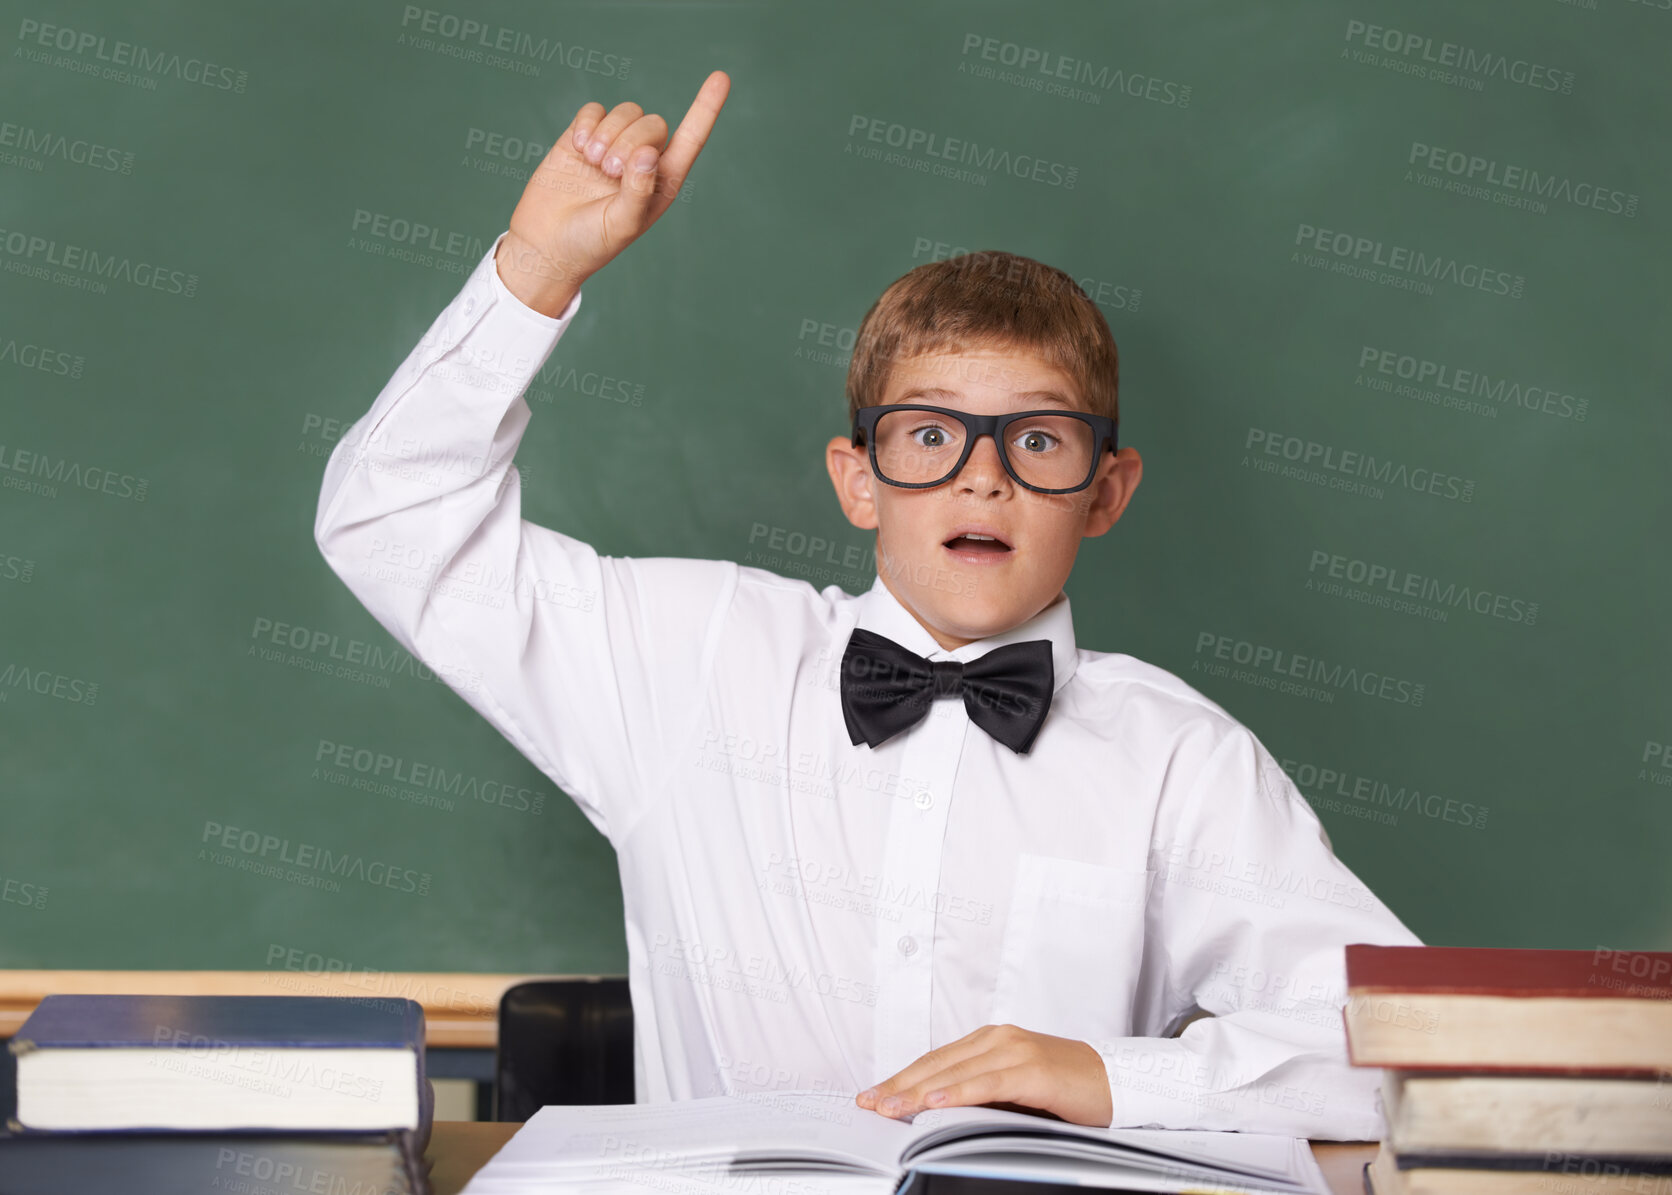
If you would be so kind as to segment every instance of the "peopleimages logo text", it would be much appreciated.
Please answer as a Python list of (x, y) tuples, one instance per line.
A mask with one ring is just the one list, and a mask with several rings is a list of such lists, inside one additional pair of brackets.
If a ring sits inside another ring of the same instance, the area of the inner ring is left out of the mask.
[(259, 861), (312, 870), (381, 887), (428, 896), (431, 880), (429, 873), (383, 861), (368, 861), (362, 856), (336, 852), (314, 844), (298, 842), (256, 830), (205, 820), (200, 841)]
[(1449, 68), (1479, 77), (1507, 81), (1531, 88), (1568, 94), (1573, 91), (1574, 72), (1493, 51), (1350, 18), (1346, 24), (1345, 41), (1439, 68)]
[(1283, 458), (1302, 466), (1332, 471), (1391, 486), (1398, 486), (1444, 498), (1465, 502), (1472, 501), (1476, 484), (1473, 480), (1419, 466), (1415, 468), (1394, 459), (1353, 450), (1338, 450), (1335, 446), (1270, 430), (1250, 427), (1245, 438), (1245, 450)]
[(1486, 588), (1415, 573), (1398, 566), (1350, 557), (1315, 547), (1310, 554), (1308, 573), (1401, 597), (1416, 599), (1449, 609), (1464, 609), (1500, 620), (1532, 626), (1536, 624), (1540, 603)]
[(1423, 683), (1329, 661), (1319, 657), (1295, 653), (1276, 647), (1203, 630), (1196, 635), (1195, 654), (1199, 657), (1205, 653), (1212, 658), (1337, 689), (1354, 691), (1400, 704), (1423, 705), (1426, 687)]
[(13, 228), (0, 228), (0, 254), (17, 263), (50, 267), (99, 280), (119, 282), (189, 298), (195, 297), (199, 281), (197, 274), (149, 261), (137, 260), (122, 254), (106, 253), (89, 246), (59, 240)]
[(1358, 359), (1359, 369), (1425, 387), (1486, 399), (1501, 406), (1509, 406), (1581, 422), (1587, 418), (1590, 400), (1556, 388), (1530, 384), (1471, 368), (1462, 368), (1399, 350), (1366, 344), (1361, 346)]
[(151, 75), (169, 77), (213, 89), (244, 93), (248, 80), (248, 71), (217, 64), (198, 57), (158, 49), (82, 29), (74, 29), (25, 17), (20, 20), (16, 37), (20, 47), (15, 56), (38, 60), (41, 48)]
[(1513, 163), (1502, 162), (1479, 155), (1413, 140), (1407, 158), (1407, 164), (1444, 174), (1465, 183), (1492, 187), (1632, 218), (1637, 215), (1639, 202), (1638, 194)]
[(608, 77), (625, 78), (630, 72), (632, 58), (573, 43), (557, 40), (545, 35), (536, 36), (525, 31), (487, 23), (472, 17), (464, 17), (445, 11), (408, 4), (403, 6), (400, 23), (404, 34), (423, 33), (463, 46), (517, 56), (543, 63), (557, 61), (573, 69)]
[(991, 145), (984, 145), (968, 138), (948, 137), (932, 131), (862, 114), (851, 114), (847, 131), (850, 138), (859, 138), (910, 154), (914, 153), (978, 169), (1072, 189), (1077, 181), (1079, 167)]
[(1525, 277), (1447, 255), (1399, 245), (1391, 245), (1382, 240), (1350, 232), (1320, 227), (1303, 222), (1298, 224), (1293, 245), (1329, 255), (1360, 268), (1377, 267), (1414, 278), (1451, 283), (1465, 288), (1518, 299), (1524, 297)]
[(1411, 811), (1432, 819), (1477, 829), (1485, 828), (1489, 812), (1487, 806), (1443, 796), (1433, 791), (1425, 793), (1414, 786), (1400, 785), (1334, 768), (1285, 758), (1279, 762), (1283, 770), (1310, 801), (1333, 796), (1364, 805), (1394, 811)]

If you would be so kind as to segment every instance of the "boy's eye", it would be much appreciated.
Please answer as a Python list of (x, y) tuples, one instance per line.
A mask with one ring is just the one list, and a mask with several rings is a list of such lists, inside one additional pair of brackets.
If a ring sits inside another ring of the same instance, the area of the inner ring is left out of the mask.
[(947, 446), (947, 433), (945, 428), (935, 425), (921, 425), (910, 433), (915, 443), (922, 447), (929, 448), (939, 448)]
[(1021, 434), (1017, 439), (1017, 445), (1027, 452), (1036, 453), (1048, 451), (1060, 442), (1056, 436), (1039, 429), (1031, 429)]

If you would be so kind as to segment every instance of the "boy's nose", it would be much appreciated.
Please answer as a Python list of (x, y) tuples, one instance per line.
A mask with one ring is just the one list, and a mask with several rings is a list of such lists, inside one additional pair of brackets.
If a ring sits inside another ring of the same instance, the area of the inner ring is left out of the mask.
[(1002, 484), (1007, 478), (996, 444), (991, 434), (984, 434), (977, 437), (971, 448), (969, 457), (953, 480), (960, 487), (988, 493)]

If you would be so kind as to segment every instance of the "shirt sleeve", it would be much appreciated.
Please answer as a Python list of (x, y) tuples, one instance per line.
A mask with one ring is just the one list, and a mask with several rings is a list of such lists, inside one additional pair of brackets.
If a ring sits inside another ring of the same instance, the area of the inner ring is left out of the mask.
[(1152, 861), (1161, 895), (1160, 958), (1150, 971), (1166, 986), (1159, 1002), (1178, 1020), (1196, 1011), (1213, 1014), (1191, 1021), (1177, 1037), (1134, 1037), (1091, 1043), (1103, 1057), (1110, 1084), (1114, 1126), (1271, 1132), (1317, 1139), (1369, 1141), (1384, 1135), (1379, 1068), (1353, 1068), (1347, 1061), (1342, 1009), (1346, 999), (1344, 946), (1354, 942), (1410, 946), (1421, 941), (1337, 858), (1311, 806), (1253, 734), (1239, 725), (1214, 747), (1195, 780), (1191, 798), (1171, 840), (1152, 842)]
[(573, 800), (612, 844), (626, 833), (673, 764), (672, 745), (695, 718), (723, 616), (736, 586), (737, 564), (727, 561), (602, 556), (581, 540), (520, 518), (521, 476), (512, 459), (532, 413), (524, 395), (580, 306), (579, 292), (557, 318), (522, 304), (500, 280), (494, 260), (503, 232), (390, 379), (365, 415), (344, 432), (325, 469), (315, 522), (315, 541), (333, 571), (398, 642), (443, 679)]

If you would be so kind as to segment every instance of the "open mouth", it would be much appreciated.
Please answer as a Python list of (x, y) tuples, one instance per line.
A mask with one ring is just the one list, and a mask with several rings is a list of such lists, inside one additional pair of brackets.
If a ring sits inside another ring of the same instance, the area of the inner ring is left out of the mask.
[(996, 536), (972, 532), (967, 532), (946, 540), (943, 546), (955, 553), (968, 556), (1000, 558), (1013, 551), (1010, 545)]

